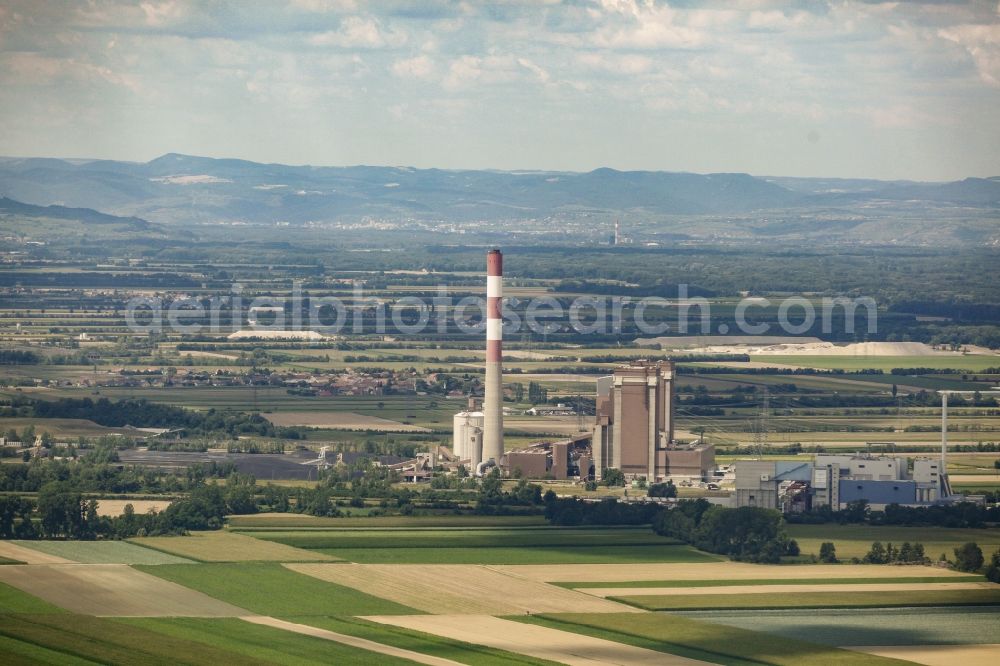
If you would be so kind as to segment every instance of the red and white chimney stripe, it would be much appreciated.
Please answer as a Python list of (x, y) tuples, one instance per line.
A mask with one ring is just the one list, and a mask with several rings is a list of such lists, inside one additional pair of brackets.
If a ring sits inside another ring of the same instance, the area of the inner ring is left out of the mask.
[(502, 253), (498, 250), (491, 250), (487, 256), (487, 362), (502, 362), (502, 314), (501, 310), (502, 288)]
[(503, 396), (502, 375), (502, 321), (501, 303), (502, 295), (502, 253), (498, 250), (490, 250), (487, 255), (487, 311), (486, 332), (487, 342), (484, 411), (483, 446), (483, 462), (493, 459), (498, 466), (504, 453), (502, 407)]

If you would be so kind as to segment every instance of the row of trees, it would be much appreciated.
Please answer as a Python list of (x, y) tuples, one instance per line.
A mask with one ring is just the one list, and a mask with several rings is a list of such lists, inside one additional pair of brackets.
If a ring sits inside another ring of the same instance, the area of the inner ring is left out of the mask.
[(863, 563), (874, 564), (925, 564), (931, 561), (925, 554), (924, 547), (920, 542), (912, 544), (905, 542), (897, 548), (891, 541), (885, 545), (876, 540), (872, 545), (869, 551), (862, 560)]
[(190, 530), (208, 530), (221, 528), (225, 514), (246, 512), (249, 508), (256, 510), (249, 487), (239, 482), (225, 486), (207, 484), (193, 490), (188, 497), (172, 502), (164, 511), (137, 514), (131, 504), (126, 505), (124, 513), (116, 517), (101, 516), (98, 512), (99, 500), (87, 498), (65, 481), (45, 485), (35, 500), (15, 495), (0, 495), (0, 538), (32, 539), (37, 538), (87, 540), (102, 538), (124, 538), (149, 535), (178, 534)]
[(993, 506), (986, 506), (969, 502), (921, 507), (913, 507), (896, 504), (887, 505), (882, 511), (871, 510), (866, 500), (857, 500), (849, 503), (843, 510), (834, 510), (828, 505), (818, 507), (809, 512), (787, 515), (786, 520), (790, 523), (821, 524), (827, 523), (914, 526), (931, 526), (955, 528), (981, 528), (1000, 522), (1000, 508)]

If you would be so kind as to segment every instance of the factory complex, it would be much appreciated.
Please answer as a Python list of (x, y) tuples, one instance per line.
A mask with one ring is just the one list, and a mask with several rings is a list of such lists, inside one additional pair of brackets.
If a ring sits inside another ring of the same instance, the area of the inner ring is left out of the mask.
[(675, 440), (675, 364), (668, 360), (633, 360), (596, 379), (595, 413), (591, 427), (565, 439), (535, 442), (523, 448), (506, 450), (503, 443), (502, 322), (502, 255), (498, 249), (487, 253), (487, 344), (485, 393), (481, 408), (473, 397), (465, 410), (454, 415), (452, 459), (479, 477), (497, 468), (504, 477), (599, 483), (611, 469), (620, 472), (626, 483), (643, 485), (668, 481), (687, 486), (700, 485), (719, 490), (724, 485), (733, 489), (729, 497), (711, 497), (713, 502), (738, 507), (748, 506), (779, 509), (786, 513), (803, 512), (826, 506), (837, 511), (861, 499), (877, 510), (890, 505), (925, 506), (954, 500), (945, 470), (947, 442), (943, 436), (941, 458), (909, 458), (859, 453), (834, 455), (823, 453), (801, 460), (740, 459), (727, 468), (717, 469), (714, 445), (700, 441), (688, 443)]

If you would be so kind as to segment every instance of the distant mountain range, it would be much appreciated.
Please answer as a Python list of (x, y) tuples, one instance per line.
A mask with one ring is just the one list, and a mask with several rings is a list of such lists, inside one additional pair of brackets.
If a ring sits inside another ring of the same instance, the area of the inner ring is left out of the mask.
[(1000, 178), (971, 178), (946, 184), (893, 181), (756, 177), (739, 173), (702, 174), (599, 169), (584, 173), (527, 171), (522, 172), (419, 169), (400, 167), (330, 167), (296, 166), (168, 154), (146, 163), (42, 158), (0, 158), (0, 196), (37, 205), (88, 208), (120, 216), (169, 224), (190, 224), (238, 221), (299, 224), (368, 218), (461, 221), (543, 218), (550, 216), (595, 213), (640, 215), (648, 219), (673, 215), (740, 215), (769, 210), (853, 206), (874, 202), (923, 203), (935, 207), (967, 207), (1000, 210)]
[(89, 208), (70, 208), (58, 205), (40, 206), (23, 203), (3, 196), (0, 200), (0, 220), (4, 214), (33, 218), (41, 218), (76, 221), (86, 224), (102, 224), (125, 225), (138, 231), (150, 229), (151, 225), (145, 220), (134, 217), (120, 217), (99, 212)]

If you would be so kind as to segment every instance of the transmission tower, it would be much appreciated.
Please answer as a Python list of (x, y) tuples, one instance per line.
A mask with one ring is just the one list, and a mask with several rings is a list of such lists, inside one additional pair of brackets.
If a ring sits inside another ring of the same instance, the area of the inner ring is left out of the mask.
[(761, 399), (761, 405), (754, 426), (754, 447), (757, 458), (763, 456), (768, 444), (769, 418), (769, 390), (764, 386)]

